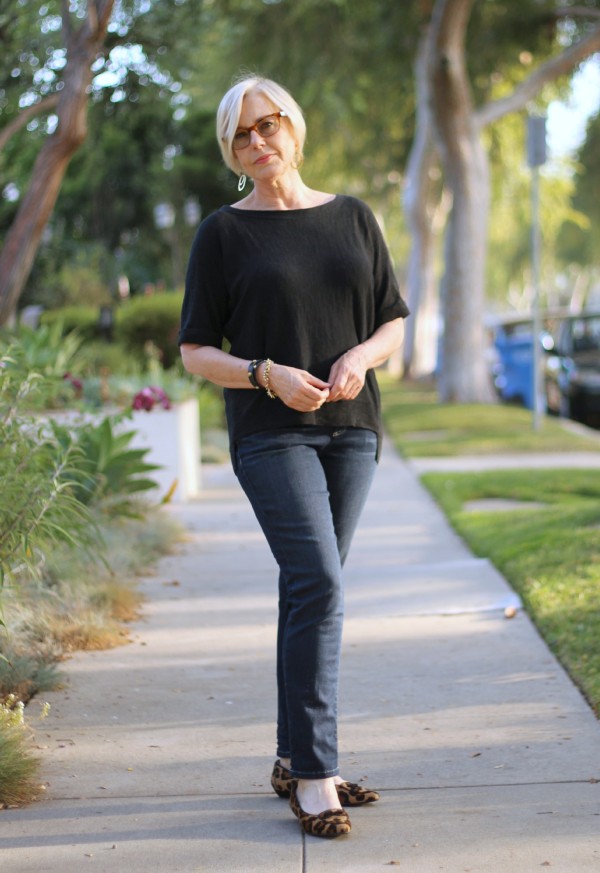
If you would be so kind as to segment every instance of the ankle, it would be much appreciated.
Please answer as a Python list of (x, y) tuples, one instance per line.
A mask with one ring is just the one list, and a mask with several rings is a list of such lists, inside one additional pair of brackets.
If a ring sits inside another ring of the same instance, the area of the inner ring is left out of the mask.
[(286, 769), (290, 770), (291, 768), (291, 758), (285, 758), (281, 757), (279, 760), (281, 765)]
[(340, 805), (334, 780), (332, 777), (324, 779), (310, 780), (298, 780), (297, 789), (298, 799), (303, 809), (307, 812), (313, 814), (317, 814), (325, 810), (340, 807)]

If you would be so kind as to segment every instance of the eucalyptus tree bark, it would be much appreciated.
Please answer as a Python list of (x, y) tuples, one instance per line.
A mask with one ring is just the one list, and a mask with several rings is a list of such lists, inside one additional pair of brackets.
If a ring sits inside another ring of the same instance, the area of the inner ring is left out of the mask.
[(480, 140), (480, 130), (475, 120), (473, 100), (466, 68), (465, 35), (473, 0), (437, 0), (430, 26), (429, 74), (434, 128), (444, 170), (445, 182), (452, 193), (453, 202), (445, 238), (445, 269), (441, 289), (441, 302), (444, 325), (438, 383), (440, 398), (445, 401), (488, 402), (493, 396), (485, 364), (483, 317), (485, 282), (485, 261), (490, 190), (488, 159)]
[(465, 62), (465, 34), (474, 0), (437, 0), (431, 17), (428, 74), (430, 82), (433, 125), (447, 185), (452, 192), (453, 202), (445, 238), (445, 268), (441, 288), (441, 298), (444, 328), (438, 387), (442, 401), (487, 402), (493, 397), (485, 360), (485, 342), (483, 322), (485, 291), (485, 267), (487, 248), (487, 225), (490, 191), (488, 158), (482, 146), (480, 136), (483, 127), (508, 113), (522, 109), (540, 91), (544, 84), (568, 72), (600, 47), (600, 25), (595, 26), (583, 38), (540, 66), (508, 96), (475, 109)]
[(433, 214), (435, 208), (433, 178), (435, 170), (439, 168), (439, 158), (434, 144), (430, 104), (429, 83), (427, 72), (429, 39), (426, 31), (419, 44), (415, 66), (416, 98), (416, 117), (415, 134), (407, 165), (403, 198), (403, 206), (411, 238), (411, 245), (407, 267), (406, 296), (411, 315), (407, 320), (403, 346), (402, 370), (404, 379), (433, 372), (436, 358), (436, 340), (432, 333), (432, 327), (436, 322), (435, 314), (437, 298), (435, 286)]
[(86, 19), (75, 28), (70, 14), (68, 0), (63, 1), (62, 18), (67, 54), (67, 60), (62, 81), (63, 86), (55, 108), (58, 121), (55, 132), (47, 138), (36, 159), (29, 186), (7, 235), (0, 256), (0, 325), (6, 323), (16, 308), (17, 303), (31, 270), (43, 231), (52, 212), (69, 162), (86, 137), (89, 88), (92, 77), (91, 67), (103, 44), (115, 0), (89, 0)]

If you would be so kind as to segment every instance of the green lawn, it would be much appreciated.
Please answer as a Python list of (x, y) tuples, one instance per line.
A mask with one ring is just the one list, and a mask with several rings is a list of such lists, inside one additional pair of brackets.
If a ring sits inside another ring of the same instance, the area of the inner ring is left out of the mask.
[[(521, 596), (526, 609), (546, 641), (600, 716), (600, 469), (516, 469), (481, 473), (427, 474), (421, 477), (456, 529), (476, 555), (488, 557)], [(497, 453), (576, 451), (600, 451), (600, 435), (586, 438), (564, 431), (559, 421), (545, 420), (539, 433), (532, 432), (530, 412), (509, 406), (438, 405), (432, 392), (383, 380), (382, 393), (385, 425), (402, 455), (413, 457)], [(498, 512), (466, 511), (465, 502), (485, 498), (543, 502), (544, 507)]]
[(495, 404), (490, 405), (472, 404), (439, 404), (434, 390), (429, 384), (411, 383), (399, 383), (385, 377), (379, 379), (387, 431), (406, 457), (439, 457), (453, 455), (535, 452), (590, 451), (600, 452), (600, 435), (587, 437), (567, 431), (560, 420), (546, 417), (539, 432), (533, 431), (531, 411), (518, 406)]

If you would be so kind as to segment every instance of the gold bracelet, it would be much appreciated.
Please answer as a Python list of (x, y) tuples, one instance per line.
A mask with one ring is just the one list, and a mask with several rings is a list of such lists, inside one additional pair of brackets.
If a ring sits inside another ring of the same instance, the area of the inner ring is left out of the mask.
[(270, 385), (270, 370), (273, 362), (269, 357), (265, 362), (265, 367), (263, 377), (264, 383), (264, 387), (269, 398), (273, 399), (277, 399), (277, 394), (273, 391)]

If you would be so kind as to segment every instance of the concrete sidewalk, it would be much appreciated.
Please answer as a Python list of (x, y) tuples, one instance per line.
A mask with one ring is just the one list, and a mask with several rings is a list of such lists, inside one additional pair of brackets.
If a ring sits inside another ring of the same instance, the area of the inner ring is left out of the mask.
[(375, 873), (394, 866), (409, 873), (532, 873), (546, 867), (556, 873), (583, 873), (600, 870), (600, 724), (522, 612), (507, 621), (503, 608), (519, 601), (488, 561), (475, 558), (453, 532), (410, 468), (387, 448), (347, 566), (347, 609), (340, 708), (342, 774), (355, 782), (364, 779), (383, 793), (381, 803), (351, 812), (353, 834), (332, 842), (303, 837), (286, 803), (272, 793), (269, 783), (274, 748), (276, 568), (246, 501), (228, 467), (218, 465), (205, 471), (203, 497), (195, 503), (170, 508), (189, 528), (191, 538), (142, 583), (148, 601), (131, 645), (112, 651), (78, 655), (67, 663), (68, 687), (48, 696), (52, 713), (39, 731), (48, 799), (27, 808), (0, 812), (0, 864), (5, 873), (205, 873)]

